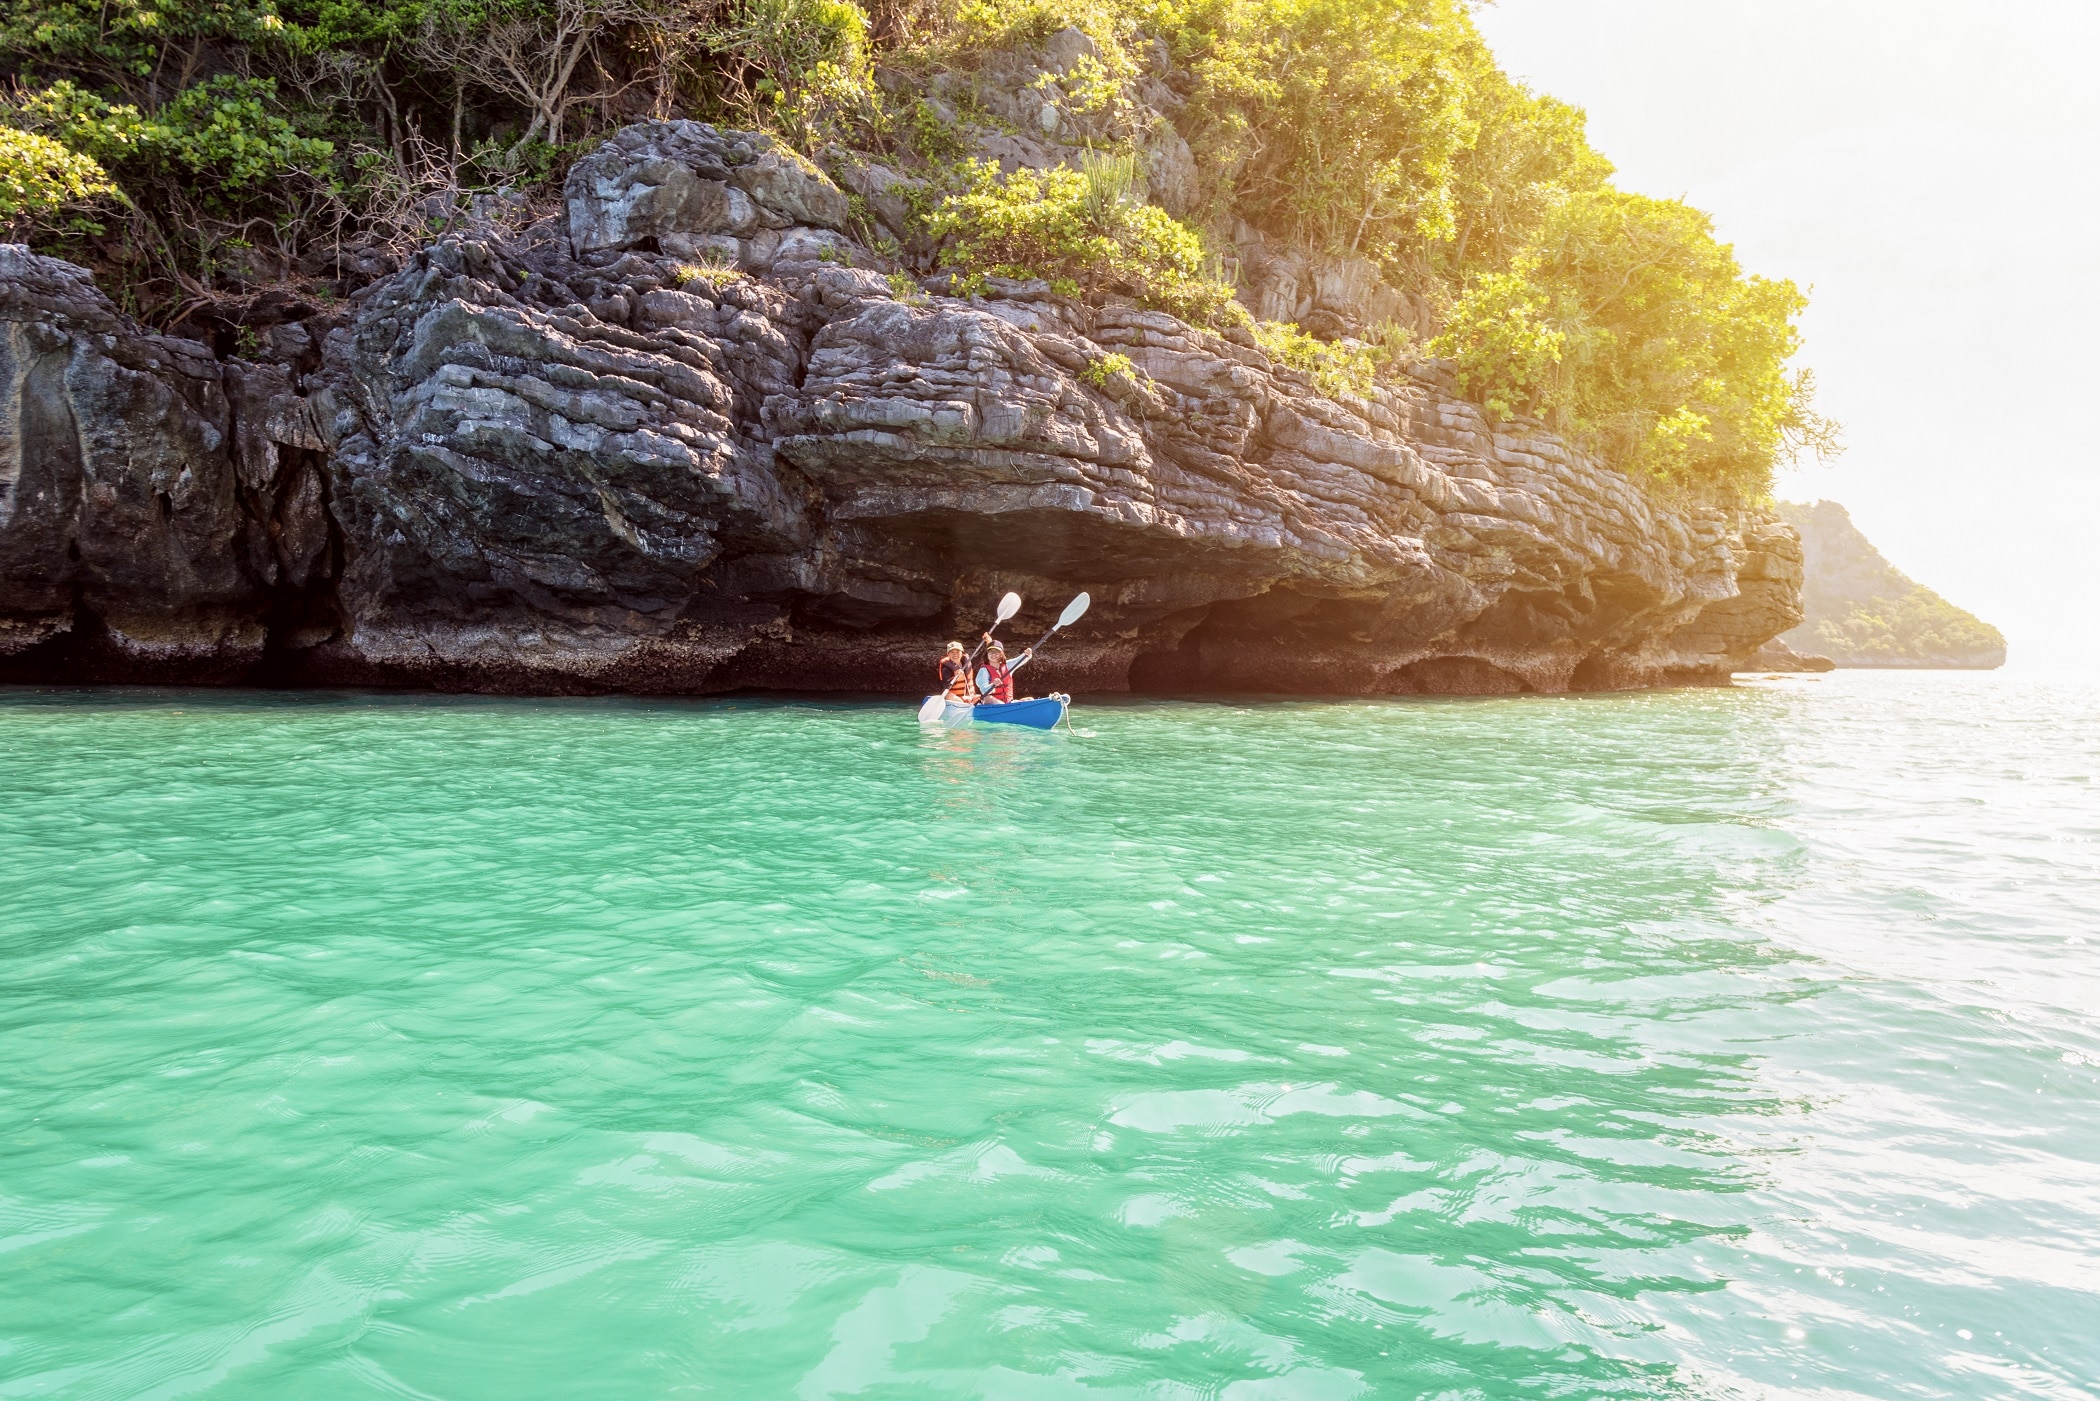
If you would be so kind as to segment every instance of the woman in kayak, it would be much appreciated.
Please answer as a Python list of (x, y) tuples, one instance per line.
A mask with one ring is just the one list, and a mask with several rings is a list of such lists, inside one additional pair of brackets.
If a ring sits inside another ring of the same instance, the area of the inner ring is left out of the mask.
[(984, 670), (988, 673), (989, 686), (982, 698), (986, 703), (1007, 704), (1015, 701), (1013, 675), (1032, 658), (1032, 650), (1026, 651), (1009, 666), (1002, 644), (988, 640)]
[(951, 700), (966, 704), (974, 701), (975, 696), (963, 645), (958, 641), (950, 641), (939, 667), (941, 693)]

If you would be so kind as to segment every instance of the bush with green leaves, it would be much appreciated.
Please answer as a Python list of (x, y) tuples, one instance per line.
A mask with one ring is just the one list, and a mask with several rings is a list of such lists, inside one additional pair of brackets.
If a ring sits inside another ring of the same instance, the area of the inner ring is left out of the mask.
[(1465, 87), (1475, 41), (1461, 0), (1194, 0), (1176, 37), (1190, 55), (1206, 152), (1215, 166), (1232, 171), (1229, 201), (1244, 217), (1293, 241), (1378, 255), (1414, 239), (1450, 239), (1456, 230), (1456, 161), (1476, 131)]
[(1144, 0), (944, 0), (938, 22), (926, 36), (926, 44), (944, 58), (1029, 44), (1069, 27), (1087, 34), (1108, 56), (1111, 70), (1128, 73), (1136, 68), (1128, 49), (1142, 27), (1156, 27), (1170, 11)]
[[(904, 11), (925, 6), (929, 0), (879, 0), (866, 6), (856, 0), (686, 0), (680, 16), (683, 51), (674, 63), (690, 115), (771, 129), (807, 156), (814, 156), (828, 145), (888, 149), (909, 138), (912, 99), (887, 97), (876, 81), (877, 30), (890, 39), (889, 58), (904, 57), (895, 45), (910, 27)], [(645, 5), (677, 5), (679, 0), (638, 0)]]
[(52, 215), (70, 206), (81, 205), (116, 194), (118, 189), (98, 163), (46, 136), (0, 126), (0, 223), (13, 224), (16, 220)]
[(291, 172), (326, 170), (335, 150), (327, 140), (302, 135), (276, 109), (276, 84), (271, 80), (223, 75), (187, 89), (149, 116), (130, 104), (112, 103), (65, 80), (26, 95), (3, 115), (12, 125), (45, 135), (119, 173), (209, 175), (212, 189), (230, 193), (243, 191)]
[(1138, 372), (1129, 357), (1120, 353), (1112, 352), (1092, 358), (1079, 372), (1079, 379), (1095, 388), (1107, 392), (1117, 384), (1120, 378), (1134, 378)]
[(941, 264), (961, 272), (1068, 282), (1076, 290), (1119, 294), (1198, 323), (1212, 323), (1233, 298), (1230, 286), (1207, 275), (1205, 250), (1198, 234), (1157, 207), (1131, 199), (1127, 182), (1119, 194), (1116, 167), (1105, 164), (1096, 178), (1062, 167), (1040, 172), (1024, 169), (1003, 177), (991, 162), (972, 162), (965, 169), (965, 188), (944, 198), (928, 221), (928, 231), (943, 242)]
[(1322, 393), (1332, 397), (1349, 396), (1366, 397), (1372, 392), (1378, 371), (1390, 356), (1382, 346), (1355, 341), (1325, 342), (1307, 333), (1293, 323), (1261, 322), (1253, 324), (1252, 333), (1257, 343), (1272, 360), (1308, 376)]
[(195, 80), (212, 47), (268, 42), (288, 32), (280, 8), (267, 0), (0, 0), (0, 51), (11, 68), (43, 78), (74, 77), (115, 91), (136, 102), (156, 105)]

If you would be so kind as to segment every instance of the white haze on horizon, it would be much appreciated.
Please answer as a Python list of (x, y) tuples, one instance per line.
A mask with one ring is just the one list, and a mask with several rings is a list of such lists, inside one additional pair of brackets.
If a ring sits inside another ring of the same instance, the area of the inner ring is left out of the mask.
[(1938, 0), (1494, 0), (1476, 18), (1505, 69), (1534, 88), (1588, 109), (1592, 143), (1616, 165), (1622, 188), (1685, 199), (1711, 213), (1746, 269), (1812, 287), (1801, 363), (1817, 371), (1820, 409), (1844, 423), (1847, 451), (1833, 463), (1784, 473), (1783, 498), (1837, 500), (1898, 568), (2005, 630), (2018, 668), (2100, 667), (2100, 601), (2091, 598), (2100, 491), (2100, 84), (2088, 70), (2100, 57), (2100, 7), (2089, 0), (2031, 0), (2015, 5)]

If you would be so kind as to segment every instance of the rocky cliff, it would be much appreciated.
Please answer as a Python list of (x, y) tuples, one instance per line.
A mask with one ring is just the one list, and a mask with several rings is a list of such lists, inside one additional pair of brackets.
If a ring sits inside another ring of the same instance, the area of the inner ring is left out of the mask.
[(1013, 633), (1023, 638), (1082, 587), (1097, 603), (1036, 674), (1058, 688), (1352, 693), (1565, 691), (1722, 680), (1800, 618), (1801, 548), (1784, 522), (1753, 512), (1667, 508), (1533, 424), (1490, 425), (1433, 362), (1357, 398), (1329, 399), (1238, 332), (1222, 336), (1110, 298), (1082, 303), (1038, 283), (916, 284), (848, 234), (848, 198), (831, 179), (762, 136), (676, 121), (629, 128), (573, 169), (563, 213), (522, 227), (476, 218), (342, 304), (267, 328), (241, 358), (131, 326), (77, 267), (0, 248), (0, 677), (693, 692), (764, 687), (921, 691), (940, 641), (981, 628), (991, 598), (1011, 587), (1030, 600)]
[(1804, 548), (1803, 622), (1781, 640), (1796, 650), (1823, 654), (1842, 667), (1989, 669), (2004, 665), (2007, 644), (1999, 631), (1898, 571), (1858, 529), (1843, 506), (1825, 500), (1811, 504), (1780, 503), (1781, 517), (1798, 531)]

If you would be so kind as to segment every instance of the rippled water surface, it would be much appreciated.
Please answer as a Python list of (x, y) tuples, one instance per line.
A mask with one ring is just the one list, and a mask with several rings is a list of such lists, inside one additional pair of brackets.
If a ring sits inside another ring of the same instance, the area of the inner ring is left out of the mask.
[(0, 1396), (542, 1398), (2100, 1397), (2100, 695), (2089, 685), (1990, 676), (1849, 674), (1703, 691), (1567, 700), (1081, 706), (1078, 733), (918, 732), (908, 706), (809, 702), (492, 701), (323, 694), (0, 692)]

